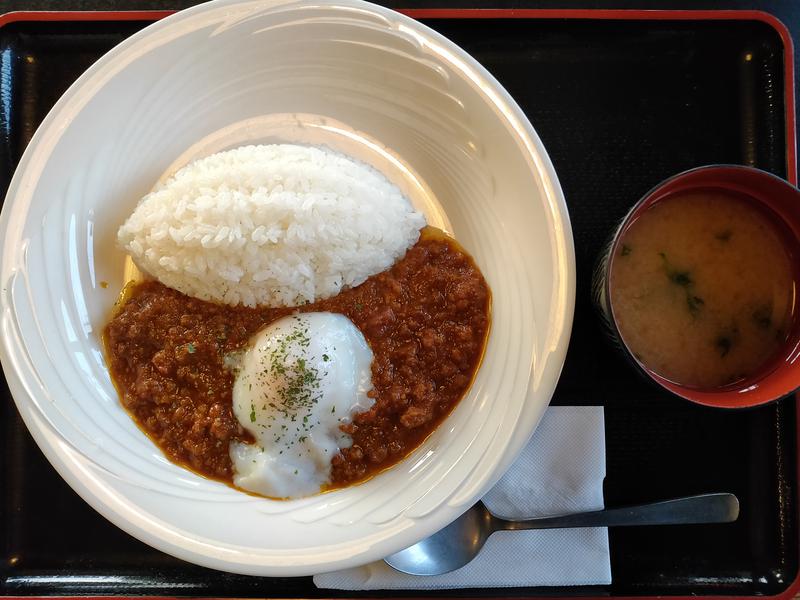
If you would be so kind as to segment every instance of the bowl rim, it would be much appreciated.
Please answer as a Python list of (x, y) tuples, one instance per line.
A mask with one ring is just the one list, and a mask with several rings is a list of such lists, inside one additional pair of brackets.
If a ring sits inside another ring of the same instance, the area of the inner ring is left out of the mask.
[[(541, 140), (519, 106), (493, 76), (465, 51), (425, 25), (395, 11), (360, 0), (322, 0), (313, 4), (327, 9), (356, 8), (403, 25), (417, 37), (434, 42), (448, 53), (449, 64), (480, 86), (485, 99), (502, 114), (525, 156), (526, 161), (536, 173), (544, 189), (542, 200), (555, 225), (551, 242), (559, 277), (552, 303), (557, 306), (555, 323), (547, 323), (553, 334), (548, 339), (546, 371), (534, 381), (532, 364), (528, 375), (527, 396), (535, 389), (551, 398), (564, 363), (574, 315), (576, 276), (574, 245), (567, 205), (554, 168)], [(24, 422), (48, 460), (73, 489), (90, 505), (112, 523), (149, 545), (185, 560), (211, 568), (252, 575), (306, 575), (321, 571), (365, 564), (368, 560), (352, 558), (322, 565), (262, 564), (244, 564), (220, 551), (215, 554), (204, 549), (208, 544), (200, 540), (187, 539), (179, 533), (163, 537), (141, 529), (136, 523), (136, 513), (122, 495), (92, 487), (91, 476), (81, 470), (76, 457), (78, 453), (47, 429), (46, 419), (31, 405), (35, 392), (17, 369), (17, 351), (11, 336), (4, 335), (0, 347), (0, 359), (13, 397)], [(40, 174), (31, 174), (28, 167), (46, 140), (57, 135), (63, 109), (83, 94), (93, 95), (94, 91), (85, 89), (104, 71), (117, 64), (132, 47), (156, 31), (178, 25), (185, 20), (216, 8), (247, 4), (253, 12), (277, 8), (301, 8), (309, 3), (293, 0), (213, 0), (173, 14), (141, 30), (114, 47), (90, 67), (68, 88), (43, 120), (28, 145), (10, 182), (0, 217), (0, 231), (5, 239), (0, 257), (0, 272), (6, 282), (16, 268), (10, 261), (8, 230), (23, 223), (28, 209), (13, 200), (24, 186), (35, 184)], [(533, 424), (523, 440), (509, 435), (509, 445), (514, 442), (514, 452), (506, 452), (493, 475), (482, 475), (485, 481), (462, 508), (444, 505), (436, 528), (427, 523), (427, 530), (416, 534), (417, 539), (425, 537), (456, 518), (494, 484), (522, 450), (549, 403), (542, 400), (531, 417)], [(4, 293), (0, 298), (4, 328), (16, 322)]]

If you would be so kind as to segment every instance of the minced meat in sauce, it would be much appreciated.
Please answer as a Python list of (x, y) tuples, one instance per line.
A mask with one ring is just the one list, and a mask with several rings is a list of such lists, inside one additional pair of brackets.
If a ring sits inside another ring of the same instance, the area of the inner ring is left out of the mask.
[(111, 373), (126, 409), (169, 458), (206, 476), (232, 484), (233, 470), (228, 448), (231, 440), (253, 441), (232, 413), (233, 375), (225, 364), (225, 356), (244, 347), (254, 333), (272, 321), (295, 312), (326, 311), (344, 314), (361, 330), (373, 352), (372, 375), (374, 405), (341, 428), (353, 438), (353, 444), (332, 459), (331, 488), (350, 485), (392, 465), (418, 446), (441, 422), (467, 391), (480, 363), (489, 328), (490, 294), (487, 284), (471, 258), (453, 240), (427, 227), (418, 241), (393, 267), (332, 298), (299, 307), (281, 309), (232, 307), (194, 299), (154, 281), (140, 282), (126, 290), (123, 304), (104, 332)]

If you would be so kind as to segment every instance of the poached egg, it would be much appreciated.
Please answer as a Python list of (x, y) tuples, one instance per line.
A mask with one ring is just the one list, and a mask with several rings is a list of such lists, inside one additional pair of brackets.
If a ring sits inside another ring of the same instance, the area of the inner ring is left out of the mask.
[(339, 428), (356, 414), (369, 409), (374, 402), (366, 393), (372, 388), (371, 375), (372, 352), (362, 334), (348, 318), (338, 313), (311, 312), (284, 317), (266, 326), (254, 335), (248, 347), (239, 358), (233, 389), (233, 413), (243, 427), (253, 435), (255, 443), (232, 442), (229, 449), (234, 469), (234, 484), (243, 489), (274, 498), (296, 498), (318, 493), (330, 480), (331, 460), (341, 449), (352, 445), (352, 439)]

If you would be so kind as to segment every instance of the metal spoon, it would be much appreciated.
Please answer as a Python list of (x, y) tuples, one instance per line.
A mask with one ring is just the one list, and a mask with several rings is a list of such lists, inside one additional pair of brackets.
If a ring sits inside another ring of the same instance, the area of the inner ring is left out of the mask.
[(398, 571), (414, 575), (436, 575), (450, 572), (466, 565), (477, 556), (489, 536), (495, 531), (587, 527), (615, 527), (620, 526), (719, 523), (734, 522), (739, 516), (739, 502), (735, 495), (726, 493), (716, 493), (681, 498), (641, 505), (557, 516), (515, 521), (506, 520), (493, 516), (482, 502), (478, 502), (448, 526), (420, 542), (386, 558), (385, 562)]

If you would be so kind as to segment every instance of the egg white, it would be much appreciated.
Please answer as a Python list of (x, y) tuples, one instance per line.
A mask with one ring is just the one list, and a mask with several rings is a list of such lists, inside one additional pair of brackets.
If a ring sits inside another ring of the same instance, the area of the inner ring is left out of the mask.
[(239, 359), (233, 389), (233, 411), (238, 421), (257, 439), (254, 444), (231, 442), (230, 453), (234, 468), (234, 485), (265, 496), (280, 498), (295, 498), (318, 493), (331, 478), (331, 460), (341, 449), (352, 445), (352, 439), (339, 428), (356, 414), (369, 409), (375, 401), (366, 395), (372, 387), (371, 376), (372, 353), (362, 334), (348, 318), (340, 314), (316, 312), (288, 316), (271, 323), (255, 334), (249, 346)]

